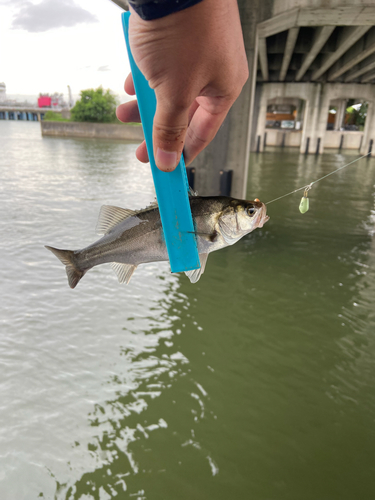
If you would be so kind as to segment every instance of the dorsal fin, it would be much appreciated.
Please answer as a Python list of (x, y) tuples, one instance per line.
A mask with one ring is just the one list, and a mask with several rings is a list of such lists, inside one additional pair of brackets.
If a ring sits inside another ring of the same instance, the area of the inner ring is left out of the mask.
[(142, 214), (148, 211), (158, 208), (158, 203), (156, 199), (154, 201), (150, 202), (151, 203), (144, 208), (145, 209), (140, 209), (136, 211), (136, 214)]
[(156, 208), (158, 208), (158, 203), (155, 197), (155, 200), (150, 203), (144, 210), (148, 210)]
[(119, 223), (124, 220), (136, 214), (136, 212), (132, 210), (113, 206), (103, 205), (100, 210), (100, 212), (96, 229), (97, 234), (107, 234), (114, 227)]

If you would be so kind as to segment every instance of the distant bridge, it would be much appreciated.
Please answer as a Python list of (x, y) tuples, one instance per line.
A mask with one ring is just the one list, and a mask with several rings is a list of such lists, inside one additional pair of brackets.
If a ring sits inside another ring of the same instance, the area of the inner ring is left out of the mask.
[(0, 104), (0, 120), (14, 120), (37, 121), (41, 121), (44, 117), (45, 113), (50, 110), (57, 112), (62, 112), (62, 107), (52, 108), (54, 109), (46, 108), (38, 108), (34, 106), (18, 106), (14, 105)]

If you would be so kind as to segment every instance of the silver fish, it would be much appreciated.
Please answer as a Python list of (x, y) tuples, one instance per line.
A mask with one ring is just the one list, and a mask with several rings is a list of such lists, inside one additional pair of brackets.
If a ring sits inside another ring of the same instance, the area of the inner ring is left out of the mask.
[[(101, 209), (96, 230), (98, 234), (105, 234), (102, 238), (82, 250), (61, 250), (47, 246), (45, 247), (55, 254), (66, 267), (66, 271), (70, 287), (74, 288), (89, 269), (102, 263), (111, 263), (120, 283), (128, 283), (138, 265), (143, 263), (169, 260), (163, 234), (158, 207), (156, 203), (143, 210), (136, 211), (105, 205)], [(201, 268), (197, 270), (184, 272), (192, 283), (196, 283), (204, 272), (207, 259), (209, 253), (235, 243), (244, 236), (255, 229), (264, 225), (269, 219), (266, 213), (266, 206), (258, 200), (252, 201), (241, 200), (228, 197), (208, 197), (190, 196), (190, 204), (194, 223)]]

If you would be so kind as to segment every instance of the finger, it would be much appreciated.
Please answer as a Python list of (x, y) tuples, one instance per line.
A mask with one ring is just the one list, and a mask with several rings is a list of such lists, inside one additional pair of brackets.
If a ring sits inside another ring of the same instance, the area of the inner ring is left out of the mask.
[(116, 115), (118, 119), (122, 122), (127, 123), (140, 123), (141, 121), (139, 112), (138, 103), (136, 100), (134, 100), (122, 104), (117, 107), (116, 111)]
[(200, 105), (195, 112), (190, 122), (186, 135), (184, 151), (184, 156), (186, 165), (189, 165), (200, 152), (212, 141), (223, 122), (229, 110), (229, 107), (215, 114), (209, 112)]
[(135, 91), (133, 79), (132, 74), (133, 73), (129, 73), (125, 81), (124, 87), (125, 91), (128, 95), (135, 95)]
[(154, 155), (156, 164), (159, 169), (166, 172), (174, 170), (179, 162), (184, 146), (186, 132), (189, 121), (189, 111), (191, 103), (177, 104), (172, 104), (169, 100), (159, 99), (157, 95), (157, 109), (154, 117), (153, 130), (153, 139)]
[(143, 141), (136, 151), (136, 156), (139, 161), (143, 163), (148, 163), (149, 161), (148, 152), (147, 154), (147, 149), (145, 141)]
[(199, 106), (199, 102), (198, 104), (197, 100), (194, 100), (194, 101), (189, 110), (189, 117), (188, 119), (189, 125), (195, 113)]

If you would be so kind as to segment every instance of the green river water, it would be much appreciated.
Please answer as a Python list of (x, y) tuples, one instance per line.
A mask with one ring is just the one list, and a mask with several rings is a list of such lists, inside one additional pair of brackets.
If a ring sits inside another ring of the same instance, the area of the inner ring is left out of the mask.
[[(149, 167), (135, 161), (136, 145), (109, 141), (41, 138), (39, 123), (0, 122), (0, 235), (0, 500), (64, 499), (205, 500), (369, 500), (375, 498), (375, 214), (374, 207), (375, 159), (365, 159), (314, 186), (310, 193), (310, 211), (301, 216), (298, 209), (301, 192), (269, 205), (270, 222), (233, 246), (210, 255), (204, 276), (193, 286), (184, 275), (170, 275), (167, 262), (138, 267), (129, 286), (121, 285), (108, 264), (91, 270), (73, 291), (68, 286), (64, 268), (43, 245), (77, 249), (94, 241), (96, 220), (102, 203), (136, 209), (146, 206), (154, 197)], [(354, 159), (356, 154), (330, 152), (319, 157), (305, 157), (286, 149), (251, 157), (247, 198), (267, 201), (306, 184)]]

